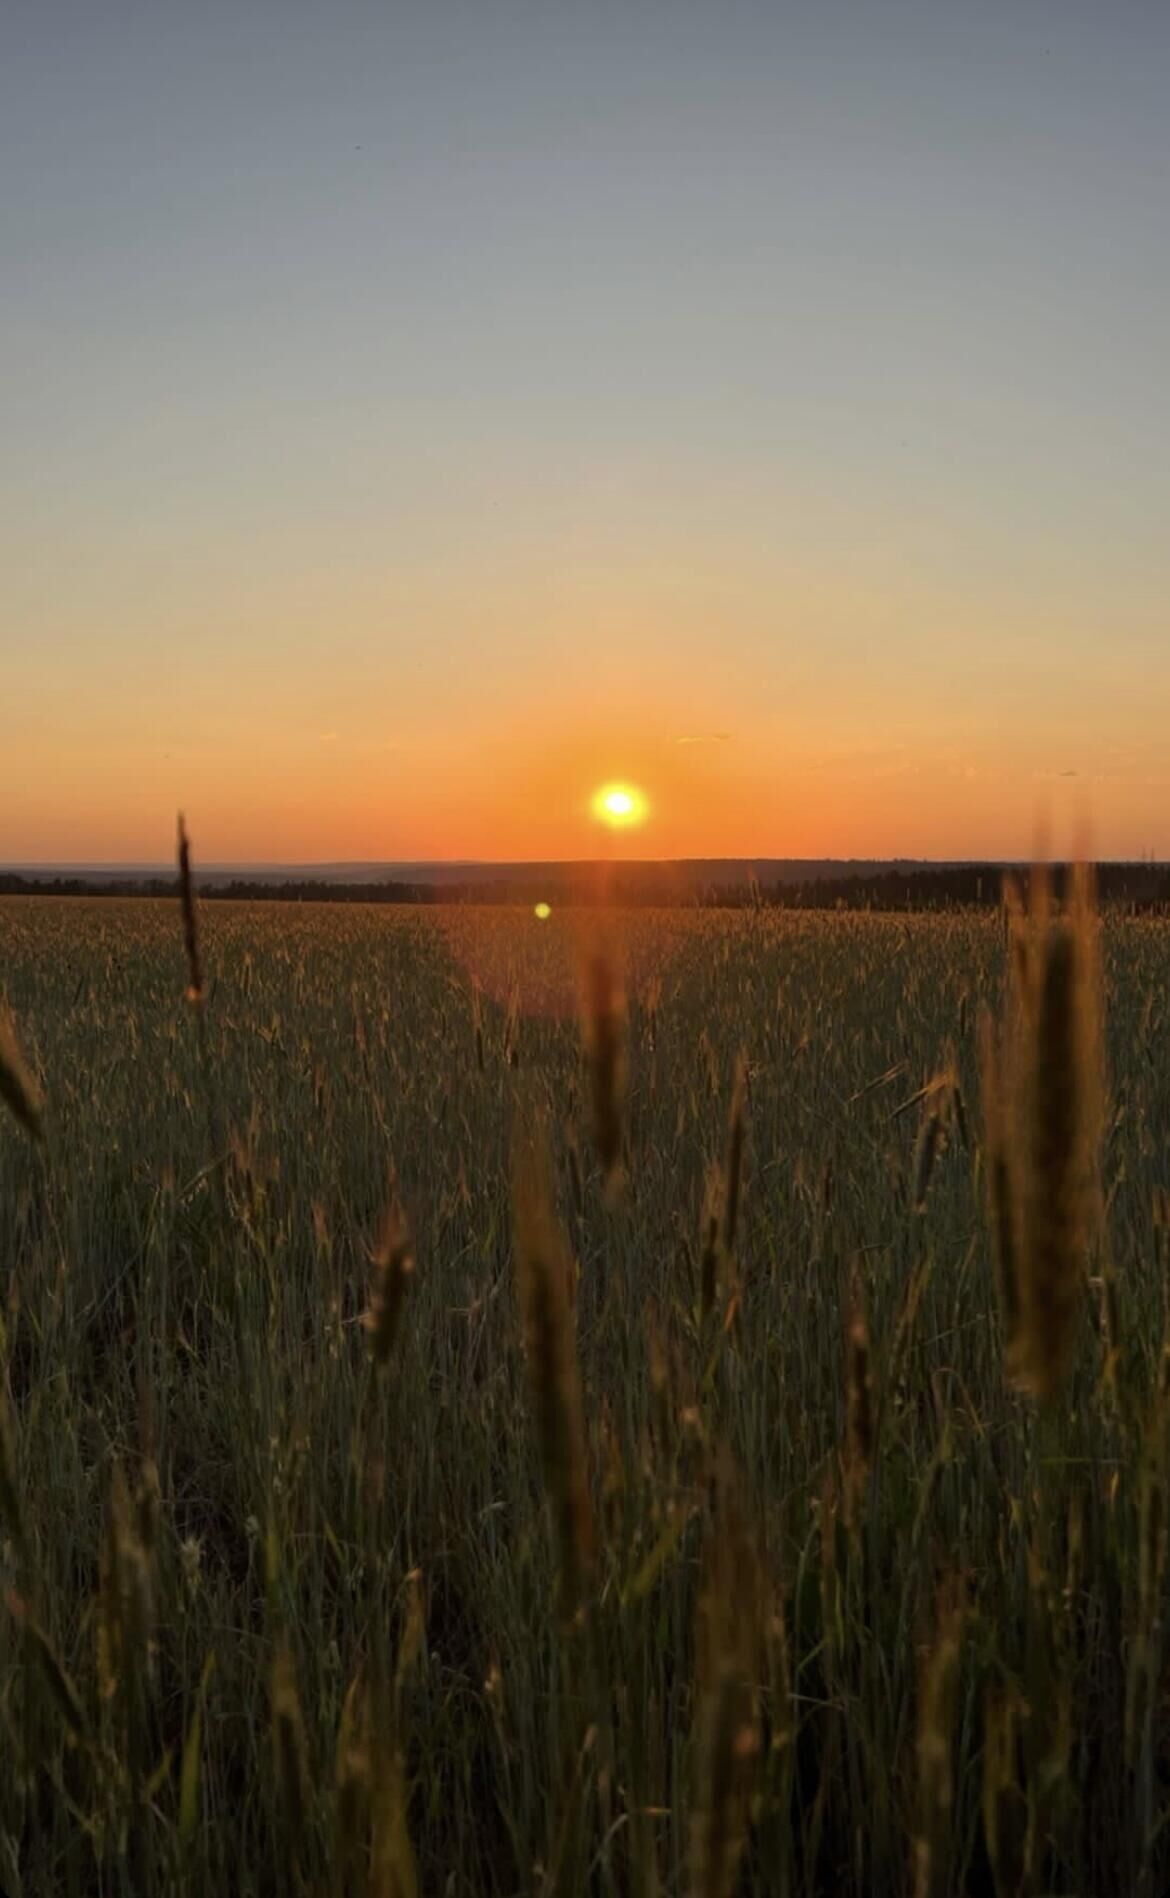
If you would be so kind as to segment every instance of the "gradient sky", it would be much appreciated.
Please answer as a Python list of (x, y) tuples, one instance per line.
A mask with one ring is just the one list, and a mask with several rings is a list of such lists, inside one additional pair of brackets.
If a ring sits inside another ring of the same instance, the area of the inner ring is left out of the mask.
[(5, 0), (0, 28), (0, 861), (166, 860), (181, 806), (203, 861), (593, 855), (592, 787), (615, 776), (645, 787), (652, 818), (622, 854), (1021, 855), (1046, 809), (1057, 837), (1086, 816), (1101, 855), (1170, 854), (1170, 8), (1160, 0), (774, 4), (494, 3)]

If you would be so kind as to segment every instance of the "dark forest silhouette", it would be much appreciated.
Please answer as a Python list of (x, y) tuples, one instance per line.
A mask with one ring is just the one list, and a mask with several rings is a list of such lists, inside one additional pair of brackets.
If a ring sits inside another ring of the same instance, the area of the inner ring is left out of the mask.
[[(674, 866), (622, 865), (550, 865), (542, 877), (539, 865), (494, 875), (490, 866), (460, 882), (385, 880), (344, 882), (321, 878), (207, 877), (199, 880), (201, 898), (250, 901), (325, 902), (401, 905), (530, 905), (536, 895), (552, 904), (591, 905), (605, 900), (632, 907), (763, 907), (897, 911), (993, 908), (1001, 902), (1004, 874), (1024, 867), (990, 863), (957, 866), (868, 868), (857, 873), (757, 880), (743, 876), (741, 867), (729, 864), (726, 882), (715, 876), (687, 878)], [(172, 876), (58, 876), (0, 872), (0, 896), (45, 895), (64, 897), (175, 897), (177, 886)], [(1097, 867), (1100, 900), (1140, 911), (1170, 907), (1170, 868), (1158, 864), (1110, 863)], [(1068, 867), (1052, 866), (1053, 886), (1059, 898)]]

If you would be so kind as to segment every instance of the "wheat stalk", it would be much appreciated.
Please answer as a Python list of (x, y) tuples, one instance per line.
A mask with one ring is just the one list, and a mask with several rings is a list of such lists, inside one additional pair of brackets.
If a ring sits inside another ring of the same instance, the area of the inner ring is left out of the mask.
[(1011, 908), (1014, 949), (1008, 1008), (998, 1044), (987, 1030), (982, 1051), (986, 1162), (1009, 1374), (1022, 1390), (1049, 1402), (1066, 1378), (1075, 1346), (1088, 1246), (1100, 1214), (1097, 1174), (1102, 1086), (1096, 924), (1089, 873), (1077, 870), (1068, 915), (1053, 915), (1047, 876), (1034, 876), (1029, 911)]
[(204, 990), (195, 894), (190, 857), (190, 846), (183, 817), (180, 813), (178, 820), (178, 854), (179, 886), (182, 914), (184, 943), (188, 968), (187, 998), (193, 1004), (202, 1003)]
[(554, 1211), (550, 1163), (543, 1129), (530, 1129), (516, 1137), (513, 1159), (513, 1217), (516, 1266), (531, 1400), (558, 1556), (562, 1612), (569, 1621), (577, 1614), (592, 1566), (594, 1541), (581, 1396), (572, 1315), (569, 1254)]
[(400, 1204), (395, 1196), (385, 1213), (379, 1238), (372, 1255), (375, 1272), (375, 1283), (370, 1307), (363, 1317), (363, 1324), (368, 1333), (371, 1352), (376, 1365), (383, 1367), (388, 1363), (399, 1328), (408, 1290), (415, 1271), (415, 1259), (408, 1224)]
[(11, 1017), (6, 1010), (0, 1009), (0, 1096), (28, 1135), (37, 1142), (43, 1138), (43, 1100), (41, 1092), (22, 1055)]
[(762, 1669), (762, 1586), (758, 1552), (747, 1532), (733, 1469), (726, 1455), (715, 1470), (714, 1503), (699, 1599), (696, 1633), (697, 1706), (695, 1743), (696, 1779), (691, 1848), (691, 1889), (695, 1898), (730, 1898), (745, 1847), (761, 1743), (758, 1683)]
[(624, 998), (610, 959), (599, 951), (590, 956), (585, 969), (584, 1029), (589, 1060), (595, 1143), (607, 1184), (616, 1181), (622, 1148), (622, 1115), (625, 1087), (625, 1021)]

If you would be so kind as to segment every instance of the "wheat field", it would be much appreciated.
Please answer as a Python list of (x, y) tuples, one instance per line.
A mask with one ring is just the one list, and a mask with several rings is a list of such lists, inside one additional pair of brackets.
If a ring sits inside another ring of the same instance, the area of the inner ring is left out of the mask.
[(605, 916), (205, 902), (186, 945), (179, 902), (33, 899), (0, 902), (0, 1314), (0, 1891), (6, 1893), (1160, 1893), (1170, 1882), (1170, 1707), (1165, 1666), (1170, 925), (1158, 920), (1014, 912), (907, 915), (660, 911)]

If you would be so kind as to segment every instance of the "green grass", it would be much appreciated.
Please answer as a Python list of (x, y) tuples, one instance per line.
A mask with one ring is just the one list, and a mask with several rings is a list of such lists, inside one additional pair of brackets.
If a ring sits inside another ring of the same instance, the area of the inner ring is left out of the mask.
[[(45, 1101), (43, 1143), (0, 1118), (0, 1364), (7, 1403), (0, 1504), (0, 1892), (618, 1892), (945, 1893), (1000, 1891), (1157, 1893), (1170, 1881), (1170, 1747), (1164, 1658), (1166, 1414), (1156, 1392), (1167, 1308), (1167, 1234), (1154, 1212), (1170, 1178), (1170, 927), (1118, 918), (1105, 923), (1108, 1251), (1089, 1262), (1115, 1271), (1120, 1365), (1107, 1380), (1099, 1298), (1089, 1287), (1071, 1381), (1045, 1414), (1006, 1385), (981, 1173), (976, 1016), (1001, 1004), (1003, 917), (634, 913), (613, 920), (629, 991), (622, 1183), (606, 1185), (592, 1141), (590, 1084), (575, 1007), (578, 918), (303, 906), (208, 904), (201, 915), (206, 1004), (189, 1005), (178, 904), (15, 899), (0, 904), (0, 988)], [(512, 1129), (544, 1118), (568, 1254), (594, 1529), (583, 1611), (564, 1622), (549, 1458), (534, 1421), (512, 1249)], [(713, 1309), (702, 1312), (705, 1195), (725, 1156), (737, 1057), (748, 1061), (735, 1261), (716, 1255)], [(384, 1216), (399, 1199), (416, 1258), (388, 1363), (374, 1364), (366, 1325)], [(922, 1088), (953, 1056), (962, 1106), (934, 1155), (920, 1212)], [(869, 1360), (872, 1448), (849, 1453), (847, 1324), (855, 1308)]]

